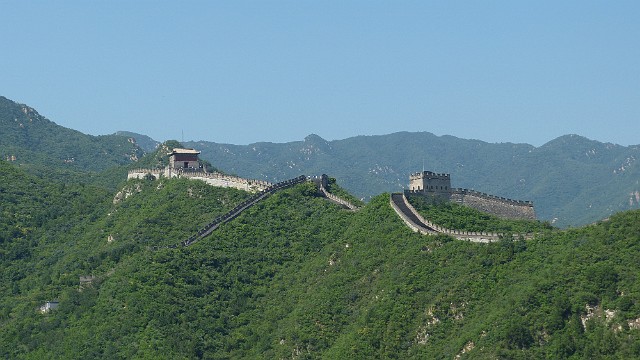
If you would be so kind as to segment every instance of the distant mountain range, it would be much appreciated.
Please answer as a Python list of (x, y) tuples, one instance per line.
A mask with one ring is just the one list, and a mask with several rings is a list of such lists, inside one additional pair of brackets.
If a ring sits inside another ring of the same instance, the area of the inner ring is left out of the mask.
[(289, 178), (298, 174), (327, 174), (338, 179), (339, 183), (359, 197), (368, 198), (382, 192), (400, 191), (408, 185), (409, 174), (423, 169), (452, 174), (452, 186), (472, 189), (508, 198), (533, 201), (539, 218), (553, 222), (557, 226), (581, 225), (607, 217), (615, 212), (639, 207), (640, 193), (640, 146), (623, 146), (595, 141), (576, 135), (562, 136), (539, 147), (526, 144), (501, 143), (495, 144), (446, 136), (438, 136), (425, 132), (418, 133), (401, 132), (387, 135), (351, 137), (343, 140), (327, 141), (316, 135), (309, 135), (302, 141), (279, 144), (259, 143), (242, 146), (201, 141), (184, 144), (202, 151), (202, 157), (221, 169), (247, 177), (273, 180)]
[[(302, 174), (317, 175), (324, 173), (336, 178), (341, 185), (359, 197), (366, 199), (383, 192), (401, 191), (408, 183), (409, 174), (423, 169), (452, 174), (452, 186), (467, 188), (513, 199), (533, 201), (539, 218), (561, 227), (582, 225), (604, 218), (616, 212), (640, 207), (640, 146), (623, 146), (595, 141), (576, 135), (562, 136), (539, 147), (526, 144), (501, 143), (497, 144), (448, 136), (437, 136), (427, 132), (414, 133), (400, 132), (381, 136), (359, 136), (340, 140), (328, 141), (316, 135), (309, 135), (302, 141), (283, 143), (258, 143), (247, 145), (235, 145), (201, 141), (184, 143), (184, 147), (192, 147), (202, 151), (201, 157), (223, 171), (245, 177), (274, 181), (286, 179)], [(153, 151), (160, 143), (145, 135), (125, 132), (102, 136), (90, 136), (58, 125), (48, 120), (29, 107), (0, 96), (0, 158), (28, 167), (52, 167), (59, 170), (100, 172), (113, 167), (134, 166), (144, 153)], [(115, 172), (114, 179), (122, 174), (122, 169)]]

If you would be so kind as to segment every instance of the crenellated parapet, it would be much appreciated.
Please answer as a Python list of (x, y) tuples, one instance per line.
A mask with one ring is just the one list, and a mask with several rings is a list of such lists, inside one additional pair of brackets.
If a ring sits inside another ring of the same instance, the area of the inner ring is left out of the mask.
[(450, 174), (440, 173), (436, 173), (429, 171), (424, 171), (410, 174), (409, 179), (409, 189), (404, 191), (407, 193), (423, 195), (439, 201), (451, 201), (474, 208), (478, 210), (492, 214), (502, 218), (515, 219), (526, 219), (535, 220), (536, 217), (532, 201), (527, 201), (515, 200), (472, 190), (460, 188), (452, 188)]
[(447, 197), (451, 192), (451, 181), (450, 174), (440, 173), (436, 173), (429, 171), (421, 171), (423, 172), (414, 173), (410, 175), (409, 189), (412, 191), (422, 192), (426, 194), (443, 197)]
[(323, 186), (319, 187), (319, 191), (323, 196), (332, 201), (350, 210), (355, 211), (359, 210), (359, 207), (346, 200), (339, 197), (327, 191), (325, 187)]
[(160, 177), (171, 177), (168, 169), (146, 169), (141, 168), (137, 169), (129, 170), (128, 173), (127, 179), (141, 179), (148, 178), (152, 175), (156, 179)]
[(436, 173), (429, 171), (424, 171), (420, 172), (417, 172), (410, 174), (410, 180), (417, 179), (425, 178), (438, 179), (450, 179), (450, 174), (444, 173)]
[(195, 234), (178, 244), (171, 246), (169, 246), (174, 248), (180, 246), (189, 246), (197, 242), (210, 234), (221, 225), (234, 219), (244, 211), (277, 191), (288, 188), (307, 181), (307, 177), (301, 174), (300, 176), (274, 184), (272, 184), (238, 205), (227, 213), (214, 219), (213, 221), (206, 225)]
[(529, 201), (521, 201), (495, 196), (480, 192), (466, 189), (454, 189), (450, 197), (451, 201), (503, 218), (512, 219), (535, 220), (536, 218), (533, 202)]
[[(450, 229), (440, 226), (423, 217), (410, 203), (407, 198), (405, 193), (393, 193), (390, 198), (390, 203), (395, 212), (398, 214), (405, 224), (415, 232), (419, 232), (426, 235), (431, 234), (446, 234), (460, 240), (483, 243), (487, 243), (497, 241), (506, 236), (506, 234), (491, 232), (475, 232)], [(525, 239), (529, 239), (533, 238), (534, 234), (519, 234)]]
[(505, 203), (509, 203), (514, 205), (518, 205), (529, 206), (533, 207), (533, 202), (529, 201), (517, 200), (501, 197), (481, 192), (473, 190), (461, 188), (455, 188), (451, 190), (453, 195), (470, 195), (489, 200), (493, 200), (498, 201)]

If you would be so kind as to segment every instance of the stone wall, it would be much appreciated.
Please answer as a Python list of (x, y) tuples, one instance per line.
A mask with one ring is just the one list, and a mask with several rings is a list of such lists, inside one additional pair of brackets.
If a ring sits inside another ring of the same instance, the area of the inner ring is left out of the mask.
[(220, 187), (229, 187), (252, 192), (258, 192), (264, 190), (273, 184), (267, 181), (246, 179), (238, 177), (226, 175), (219, 173), (191, 172), (184, 172), (179, 176), (203, 181), (210, 185)]
[(532, 202), (514, 200), (495, 196), (471, 190), (457, 188), (459, 189), (453, 189), (450, 200), (475, 209), (481, 211), (507, 219), (518, 219), (535, 220), (536, 218), (534, 207)]
[[(487, 243), (500, 240), (505, 234), (490, 232), (472, 232), (445, 228), (433, 223), (419, 214), (417, 210), (412, 206), (408, 200), (406, 195), (411, 192), (397, 193), (391, 194), (391, 206), (404, 222), (409, 227), (414, 231), (424, 234), (435, 234), (437, 233), (449, 235), (459, 240), (462, 240), (481, 243)], [(531, 233), (525, 234), (518, 234), (525, 239), (530, 240), (535, 236)], [(415, 221), (411, 220), (412, 216)]]
[(355, 211), (360, 210), (357, 206), (353, 204), (348, 201), (328, 192), (324, 186), (319, 187), (319, 191), (322, 195), (323, 196), (332, 201), (340, 205), (341, 205), (350, 210)]
[(406, 196), (403, 192), (402, 197), (405, 205), (424, 225), (438, 233), (450, 235), (460, 240), (466, 240), (474, 242), (486, 242), (497, 241), (503, 234), (491, 232), (470, 232), (445, 228), (433, 223), (420, 215), (416, 209), (411, 205)]
[(212, 173), (206, 172), (201, 169), (175, 169), (167, 168), (165, 169), (136, 169), (128, 172), (128, 179), (141, 179), (146, 178), (150, 175), (157, 179), (161, 177), (182, 177), (197, 180), (201, 180), (212, 186), (223, 187), (229, 187), (252, 192), (258, 192), (264, 190), (273, 184), (267, 181), (246, 179), (238, 177), (215, 172)]
[(150, 175), (157, 179), (162, 176), (167, 177), (171, 177), (170, 172), (164, 169), (137, 169), (133, 170), (130, 170), (128, 173), (127, 179), (143, 179)]
[(415, 173), (410, 175), (410, 180), (409, 189), (412, 191), (422, 191), (422, 192), (435, 194), (441, 196), (448, 197), (451, 191), (451, 180), (449, 174), (441, 174), (428, 171), (422, 171), (424, 172)]
[(299, 177), (273, 184), (264, 189), (235, 207), (226, 214), (215, 219), (194, 235), (178, 244), (171, 246), (173, 248), (180, 246), (189, 246), (210, 234), (221, 224), (225, 223), (233, 219), (245, 210), (253, 206), (258, 202), (279, 190), (291, 187), (301, 183), (307, 181), (307, 177), (303, 175), (299, 176)]

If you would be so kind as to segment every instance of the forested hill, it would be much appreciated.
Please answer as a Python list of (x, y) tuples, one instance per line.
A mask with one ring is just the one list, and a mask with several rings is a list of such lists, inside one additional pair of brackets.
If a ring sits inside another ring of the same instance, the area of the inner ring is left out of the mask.
[[(30, 176), (14, 166), (0, 160), (0, 237), (0, 357), (20, 359), (94, 358), (211, 359), (242, 358), (273, 359), (364, 358), (432, 359), (561, 358), (640, 358), (640, 263), (640, 211), (621, 213), (603, 223), (568, 231), (546, 230), (534, 240), (479, 244), (460, 241), (444, 236), (424, 236), (411, 232), (389, 206), (389, 193), (376, 196), (358, 212), (348, 211), (316, 195), (314, 186), (308, 183), (275, 193), (191, 247), (153, 251), (153, 247), (174, 244), (251, 195), (239, 190), (218, 188), (186, 179), (130, 180), (116, 194), (90, 187), (55, 184)], [(42, 314), (37, 309), (47, 300), (58, 300), (59, 308)], [(91, 278), (80, 286), (79, 277)]]
[(130, 164), (143, 155), (143, 150), (125, 136), (115, 135), (93, 136), (60, 126), (41, 115), (35, 110), (26, 105), (16, 103), (0, 95), (0, 158), (31, 169), (36, 168), (38, 172), (47, 171), (74, 171), (93, 172), (102, 171), (114, 166)]
[(245, 146), (213, 143), (204, 141), (185, 143), (202, 151), (202, 158), (209, 160), (221, 169), (250, 178), (285, 179), (301, 173), (311, 174), (328, 173), (340, 180), (343, 186), (358, 196), (367, 198), (386, 191), (398, 191), (407, 186), (409, 174), (425, 168), (432, 171), (451, 173), (453, 186), (467, 188), (509, 198), (534, 201), (539, 218), (551, 221), (558, 226), (580, 225), (603, 219), (618, 211), (640, 207), (640, 146), (627, 147), (594, 141), (575, 135), (562, 136), (540, 147), (523, 144), (504, 143), (496, 144), (447, 136), (436, 136), (427, 132), (417, 133), (402, 132), (388, 135), (355, 137), (342, 140), (327, 141), (316, 135), (310, 135), (302, 141), (286, 143), (258, 143)]
[(124, 136), (128, 138), (133, 138), (138, 146), (143, 149), (147, 153), (155, 151), (161, 144), (160, 142), (155, 140), (148, 136), (140, 134), (127, 131), (117, 131), (114, 135)]

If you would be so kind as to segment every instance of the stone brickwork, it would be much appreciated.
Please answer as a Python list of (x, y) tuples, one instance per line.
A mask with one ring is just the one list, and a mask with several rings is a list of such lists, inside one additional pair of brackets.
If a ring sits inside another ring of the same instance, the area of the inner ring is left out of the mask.
[(245, 210), (274, 193), (280, 190), (288, 188), (307, 181), (307, 177), (303, 175), (299, 176), (299, 177), (273, 184), (238, 205), (226, 214), (216, 218), (195, 234), (189, 238), (176, 245), (170, 246), (171, 248), (175, 248), (179, 246), (189, 246), (197, 242), (210, 234), (222, 224), (232, 220)]
[(169, 167), (164, 169), (136, 169), (128, 172), (128, 179), (141, 179), (150, 178), (157, 179), (161, 177), (171, 178), (176, 177), (190, 178), (196, 180), (201, 180), (210, 185), (220, 187), (229, 187), (252, 192), (257, 192), (262, 191), (273, 184), (267, 181), (246, 179), (216, 172), (207, 172), (202, 169), (173, 169)]
[(536, 218), (534, 207), (532, 202), (528, 201), (519, 201), (495, 196), (471, 190), (458, 188), (453, 190), (451, 195), (450, 200), (475, 209), (481, 211), (507, 219), (518, 219), (535, 220)]
[(440, 174), (428, 171), (423, 171), (421, 172), (410, 174), (410, 180), (409, 189), (412, 191), (423, 192), (423, 193), (437, 196), (448, 197), (451, 192), (451, 180), (449, 174)]
[(321, 186), (319, 189), (320, 194), (330, 200), (346, 208), (347, 209), (354, 211), (358, 211), (360, 209), (355, 205), (353, 204), (348, 201), (328, 192), (324, 186)]
[(457, 188), (451, 188), (451, 179), (449, 174), (440, 174), (427, 171), (410, 174), (409, 190), (405, 190), (406, 193), (419, 194), (434, 200), (445, 201), (452, 201), (502, 218), (511, 219), (520, 219), (535, 220), (536, 218), (533, 203), (529, 201), (519, 201), (491, 195), (467, 189)]
[[(462, 240), (481, 243), (487, 243), (497, 241), (502, 238), (505, 234), (490, 232), (472, 232), (449, 229), (445, 228), (431, 222), (427, 219), (421, 216), (409, 202), (405, 194), (401, 193), (392, 193), (390, 199), (390, 203), (395, 212), (397, 213), (406, 225), (414, 231), (425, 235), (436, 234), (444, 234), (449, 235), (459, 240)], [(525, 239), (532, 239), (534, 234), (518, 234)]]

